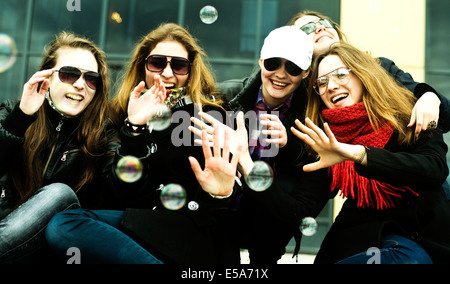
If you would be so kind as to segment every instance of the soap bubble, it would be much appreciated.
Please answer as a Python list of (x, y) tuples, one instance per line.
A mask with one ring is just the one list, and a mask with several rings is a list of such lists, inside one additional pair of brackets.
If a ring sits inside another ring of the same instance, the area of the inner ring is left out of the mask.
[(137, 158), (133, 156), (123, 156), (118, 162), (115, 170), (118, 177), (123, 181), (129, 183), (133, 183), (137, 181), (142, 177), (143, 171), (143, 166), (140, 160)]
[(157, 106), (157, 110), (154, 116), (147, 123), (149, 130), (153, 130), (160, 131), (165, 129), (169, 127), (171, 123), (172, 119), (172, 113), (170, 108), (164, 104), (161, 104)]
[(207, 24), (211, 24), (215, 22), (218, 18), (218, 12), (216, 8), (212, 6), (208, 5), (206, 6), (204, 6), (200, 11), (200, 18), (203, 23)]
[(310, 217), (306, 217), (302, 219), (300, 226), (300, 230), (304, 236), (311, 236), (317, 233), (318, 224), (316, 220), (314, 218)]
[(162, 203), (164, 207), (170, 210), (179, 210), (185, 205), (187, 197), (185, 189), (180, 185), (176, 184), (169, 184), (163, 187), (160, 198)]
[(273, 179), (273, 171), (271, 167), (266, 162), (262, 161), (255, 161), (252, 169), (249, 175), (245, 176), (245, 180), (248, 186), (255, 191), (259, 192), (264, 191), (272, 185)]
[(12, 67), (16, 60), (17, 56), (17, 50), (15, 42), (11, 37), (3, 33), (0, 33), (0, 73), (4, 72), (10, 68)]

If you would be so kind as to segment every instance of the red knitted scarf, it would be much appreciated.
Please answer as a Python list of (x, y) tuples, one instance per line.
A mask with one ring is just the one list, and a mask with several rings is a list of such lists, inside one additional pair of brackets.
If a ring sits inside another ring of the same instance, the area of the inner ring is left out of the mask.
[[(379, 210), (389, 209), (395, 207), (394, 200), (402, 197), (402, 193), (409, 191), (416, 195), (419, 195), (407, 187), (398, 188), (385, 183), (363, 177), (358, 174), (355, 169), (355, 162), (347, 160), (331, 167), (330, 169), (333, 179), (331, 190), (341, 190), (341, 195), (353, 199), (357, 201), (357, 206), (363, 208), (375, 208)], [(376, 133), (371, 125), (363, 102), (352, 106), (341, 108), (323, 110), (322, 115), (329, 125), (336, 138), (339, 142), (357, 145), (362, 145), (383, 148), (389, 140), (393, 132), (393, 127), (380, 127)]]

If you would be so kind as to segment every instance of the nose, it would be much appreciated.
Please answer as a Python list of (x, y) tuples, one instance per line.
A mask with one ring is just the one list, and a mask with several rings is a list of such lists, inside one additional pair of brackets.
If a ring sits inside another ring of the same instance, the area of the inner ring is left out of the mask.
[(328, 82), (327, 90), (330, 91), (330, 90), (334, 90), (338, 88), (339, 88), (340, 85), (336, 82), (334, 76), (330, 76)]
[(318, 22), (316, 25), (316, 28), (315, 33), (319, 33), (324, 30), (326, 29), (325, 26)]
[(84, 78), (84, 74), (82, 74), (78, 80), (73, 83), (73, 86), (76, 88), (80, 90), (84, 89), (86, 83)]
[(173, 71), (171, 67), (171, 63), (169, 59), (168, 59), (166, 67), (164, 68), (161, 74), (163, 76), (167, 78), (168, 77), (173, 77)]

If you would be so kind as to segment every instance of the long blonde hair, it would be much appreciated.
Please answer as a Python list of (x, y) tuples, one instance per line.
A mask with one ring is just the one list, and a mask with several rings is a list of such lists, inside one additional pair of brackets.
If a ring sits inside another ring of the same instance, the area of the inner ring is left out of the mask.
[(320, 53), (313, 62), (311, 78), (309, 83), (308, 94), (308, 102), (306, 114), (316, 125), (323, 126), (322, 110), (326, 108), (320, 96), (316, 94), (313, 88), (314, 81), (318, 76), (318, 69), (319, 65), (324, 58), (330, 55), (335, 55), (339, 57), (345, 65), (356, 76), (360, 79), (364, 87), (364, 92), (362, 98), (369, 117), (370, 122), (375, 131), (381, 127), (389, 123), (398, 131), (399, 135), (398, 140), (400, 144), (408, 144), (413, 142), (415, 138), (413, 129), (407, 127), (416, 99), (412, 92), (401, 86), (386, 72), (375, 58), (347, 43), (340, 42), (332, 45), (329, 50)]
[(122, 125), (124, 120), (127, 116), (127, 107), (130, 95), (132, 91), (141, 81), (145, 81), (146, 68), (145, 65), (145, 59), (151, 51), (155, 48), (157, 44), (163, 41), (172, 40), (177, 41), (185, 47), (188, 53), (188, 60), (192, 63), (187, 84), (190, 97), (194, 103), (202, 105), (212, 105), (220, 107), (221, 101), (216, 90), (214, 78), (204, 60), (207, 58), (206, 54), (189, 32), (185, 28), (173, 23), (163, 23), (144, 37), (136, 47), (132, 57), (128, 65), (128, 70), (121, 79), (122, 85), (117, 94), (111, 101), (112, 115), (112, 119), (117, 126)]

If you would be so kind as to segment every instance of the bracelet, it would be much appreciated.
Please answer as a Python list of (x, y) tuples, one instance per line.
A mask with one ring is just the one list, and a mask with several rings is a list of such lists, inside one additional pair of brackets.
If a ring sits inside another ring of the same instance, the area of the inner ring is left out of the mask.
[(210, 196), (216, 199), (224, 199), (228, 198), (233, 194), (233, 190), (231, 190), (230, 194), (226, 196), (216, 195), (212, 195), (214, 194), (209, 193)]
[(134, 124), (130, 122), (128, 117), (127, 117), (124, 122), (125, 122), (125, 125), (130, 132), (133, 133), (143, 133), (148, 129), (148, 125), (147, 124), (139, 125)]
[(366, 151), (365, 146), (363, 150), (361, 153), (358, 158), (355, 162), (359, 164), (361, 164), (363, 161), (366, 155)]

